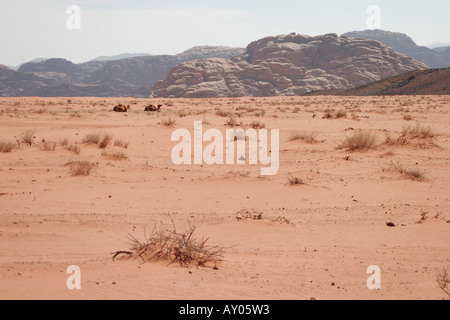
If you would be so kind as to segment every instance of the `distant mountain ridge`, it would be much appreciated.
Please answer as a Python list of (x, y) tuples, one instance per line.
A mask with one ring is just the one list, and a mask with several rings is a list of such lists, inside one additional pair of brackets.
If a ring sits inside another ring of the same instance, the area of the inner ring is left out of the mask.
[(356, 31), (344, 33), (343, 36), (368, 39), (378, 41), (392, 48), (396, 51), (424, 63), (431, 68), (446, 68), (450, 67), (450, 60), (448, 56), (424, 46), (419, 46), (408, 36), (406, 34), (381, 30), (365, 30), (363, 31)]
[(17, 71), (4, 67), (0, 68), (0, 96), (41, 96), (45, 97), (56, 96), (97, 96), (101, 97), (120, 96), (127, 96), (148, 97), (152, 86), (156, 81), (164, 79), (172, 68), (179, 63), (190, 60), (213, 57), (228, 58), (243, 52), (244, 48), (198, 46), (176, 55), (163, 55), (153, 56), (149, 55), (116, 60), (104, 61), (94, 60), (80, 64), (76, 64), (64, 59), (57, 58), (44, 60), (39, 62), (29, 62), (22, 65)]

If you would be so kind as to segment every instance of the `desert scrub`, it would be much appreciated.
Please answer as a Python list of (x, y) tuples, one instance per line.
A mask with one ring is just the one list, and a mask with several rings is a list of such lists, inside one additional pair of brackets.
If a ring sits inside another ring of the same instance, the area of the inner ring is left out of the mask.
[(301, 179), (297, 177), (290, 176), (288, 179), (288, 181), (287, 185), (294, 186), (305, 185), (305, 182)]
[(338, 149), (345, 149), (349, 151), (364, 151), (376, 148), (377, 144), (377, 136), (370, 132), (365, 131), (361, 131), (356, 133), (352, 136), (345, 139), (338, 147)]
[(0, 144), (0, 152), (5, 153), (13, 152), (12, 151), (17, 145), (16, 143), (9, 141), (1, 141)]
[(258, 121), (253, 121), (250, 125), (251, 128), (256, 129), (262, 129), (266, 128), (266, 125), (265, 124)]
[(94, 144), (98, 145), (99, 148), (104, 149), (112, 142), (113, 137), (112, 135), (107, 133), (104, 134), (100, 133), (90, 133), (92, 134), (87, 134), (83, 140), (83, 143)]
[(80, 147), (73, 144), (74, 145), (70, 145), (66, 146), (66, 148), (67, 150), (72, 152), (78, 155), (82, 152), (81, 151)]
[(110, 159), (113, 160), (117, 161), (124, 160), (128, 159), (128, 158), (124, 153), (120, 152), (115, 152), (109, 153), (105, 152), (101, 154), (103, 155), (102, 156)]
[(160, 230), (155, 226), (150, 236), (142, 242), (130, 235), (131, 245), (130, 251), (118, 251), (114, 253), (113, 259), (122, 254), (126, 255), (134, 259), (142, 259), (143, 262), (166, 261), (170, 264), (178, 264), (181, 266), (188, 266), (192, 265), (202, 267), (212, 266), (216, 269), (218, 263), (222, 261), (225, 248), (217, 246), (207, 246), (208, 238), (199, 239), (194, 235), (196, 227), (192, 225), (185, 231), (181, 233), (177, 231), (174, 223), (172, 221), (172, 228), (168, 229)]
[(71, 176), (89, 176), (98, 164), (99, 163), (95, 163), (87, 161), (74, 161), (76, 162), (71, 162), (69, 163)]
[(24, 132), (21, 137), (22, 142), (30, 146), (34, 143), (35, 136), (34, 138), (35, 131), (33, 130), (28, 130)]
[(387, 168), (383, 168), (383, 171), (389, 171), (396, 172), (400, 174), (405, 178), (410, 179), (416, 181), (426, 181), (427, 179), (424, 172), (421, 171), (417, 169), (410, 169), (404, 168), (404, 166), (399, 162), (393, 163), (395, 162), (391, 162)]
[(434, 131), (429, 127), (424, 127), (418, 123), (414, 126), (407, 126), (403, 128), (402, 133), (400, 138), (413, 139), (432, 139), (436, 136), (435, 135)]
[(120, 147), (126, 149), (128, 149), (129, 143), (119, 139), (116, 139), (114, 142), (114, 146)]
[(43, 141), (42, 143), (41, 150), (44, 151), (54, 151), (56, 149), (57, 143), (53, 141)]
[(310, 144), (313, 144), (318, 142), (317, 138), (317, 134), (315, 132), (303, 133), (300, 132), (295, 134), (290, 137), (289, 141), (295, 141), (300, 140)]
[(163, 118), (159, 124), (160, 124), (166, 127), (173, 127), (175, 125), (176, 121), (172, 118), (168, 117), (170, 118)]

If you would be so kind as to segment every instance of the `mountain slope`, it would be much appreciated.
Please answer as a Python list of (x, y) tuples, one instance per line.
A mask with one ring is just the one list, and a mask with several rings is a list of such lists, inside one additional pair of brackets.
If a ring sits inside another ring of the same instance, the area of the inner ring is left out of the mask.
[(248, 45), (246, 53), (234, 57), (230, 59), (207, 59), (185, 62), (178, 65), (171, 71), (165, 80), (157, 82), (153, 88), (152, 97), (199, 97), (299, 95), (310, 91), (328, 89), (344, 89), (369, 83), (408, 71), (427, 69), (426, 65), (398, 53), (377, 41), (344, 37), (339, 37), (335, 34), (313, 37), (293, 34), (268, 37), (255, 41)]
[(450, 68), (445, 69), (432, 69), (415, 71), (399, 75), (380, 81), (359, 87), (346, 90), (333, 90), (314, 92), (308, 95), (328, 95), (351, 96), (369, 96), (392, 95), (450, 95)]
[(363, 31), (354, 31), (343, 34), (343, 36), (368, 39), (378, 41), (392, 48), (396, 51), (424, 63), (431, 68), (445, 68), (450, 67), (450, 60), (443, 56), (439, 53), (427, 47), (417, 45), (410, 37), (405, 34), (380, 30), (367, 30)]

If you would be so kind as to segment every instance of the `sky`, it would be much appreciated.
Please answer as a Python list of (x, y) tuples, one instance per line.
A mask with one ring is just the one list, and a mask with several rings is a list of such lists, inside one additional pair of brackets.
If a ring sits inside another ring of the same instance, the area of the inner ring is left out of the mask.
[[(374, 20), (383, 30), (406, 33), (419, 45), (429, 45), (435, 42), (450, 43), (450, 0), (339, 0), (308, 0), (219, 0), (12, 0), (0, 0), (0, 64), (15, 66), (36, 58), (63, 58), (76, 63), (82, 63), (99, 56), (126, 53), (176, 54), (198, 45), (219, 45), (245, 48), (251, 42), (264, 37), (295, 32), (312, 36), (330, 33), (340, 34), (351, 31), (365, 30), (374, 26)], [(379, 7), (379, 15), (373, 11), (367, 13), (370, 6)], [(79, 11), (70, 10), (74, 5)]]

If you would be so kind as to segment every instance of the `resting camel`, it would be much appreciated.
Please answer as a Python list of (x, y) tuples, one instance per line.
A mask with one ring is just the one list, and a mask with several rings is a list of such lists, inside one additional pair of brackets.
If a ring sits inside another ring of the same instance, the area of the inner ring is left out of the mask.
[(158, 105), (158, 107), (153, 106), (155, 105), (150, 105), (144, 108), (146, 109), (143, 111), (152, 111), (150, 112), (160, 111), (160, 110), (163, 105), (159, 104), (161, 105)]
[(115, 112), (127, 112), (130, 108), (129, 106), (125, 106), (121, 104), (120, 104), (116, 106), (115, 106), (113, 110)]

